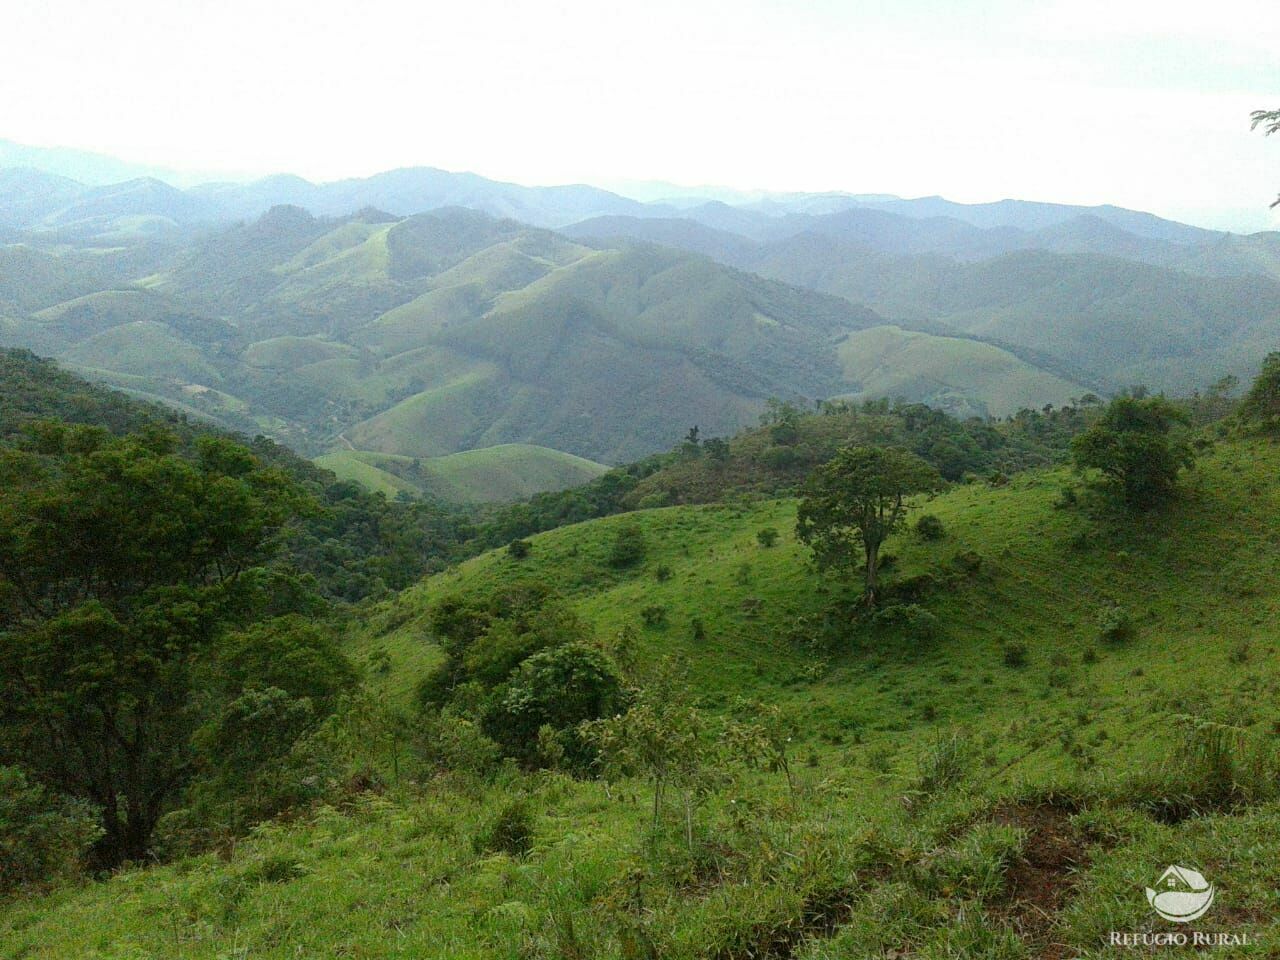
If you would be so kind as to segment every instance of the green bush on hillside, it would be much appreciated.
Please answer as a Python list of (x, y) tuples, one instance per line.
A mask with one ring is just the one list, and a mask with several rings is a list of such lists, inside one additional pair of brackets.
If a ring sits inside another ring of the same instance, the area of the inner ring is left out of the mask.
[(78, 870), (86, 854), (102, 832), (94, 812), (85, 804), (55, 796), (39, 784), (29, 780), (23, 771), (15, 767), (0, 766), (0, 897), (28, 885), (45, 884), (66, 876)]
[(925, 608), (914, 603), (889, 604), (876, 611), (870, 621), (873, 627), (892, 631), (907, 639), (919, 642), (930, 642), (937, 639), (941, 632), (941, 626), (937, 617)]
[(473, 849), (478, 853), (501, 853), (515, 857), (522, 857), (531, 850), (534, 827), (534, 818), (527, 802), (521, 798), (508, 803), (482, 825), (473, 838)]
[(1019, 642), (1011, 642), (1004, 645), (1002, 652), (1002, 660), (1004, 665), (1012, 669), (1020, 669), (1026, 666), (1029, 660), (1027, 644)]
[(1175, 433), (1175, 428), (1188, 422), (1188, 413), (1162, 396), (1152, 397), (1121, 396), (1114, 399), (1097, 422), (1073, 439), (1071, 449), (1076, 466), (1082, 470), (1098, 470), (1103, 478), (1103, 485), (1129, 510), (1148, 510), (1170, 499), (1176, 490), (1179, 472), (1192, 466), (1194, 457), (1191, 445)]
[(620, 569), (634, 566), (643, 560), (648, 550), (643, 530), (638, 524), (623, 524), (615, 532), (608, 557), (609, 566)]
[(572, 767), (585, 768), (593, 753), (576, 732), (578, 724), (614, 714), (625, 702), (620, 679), (607, 659), (599, 650), (582, 643), (570, 643), (540, 652), (525, 660), (500, 692), (483, 717), (483, 729), (511, 756), (530, 766), (538, 762), (539, 731), (547, 725), (558, 734), (565, 759)]
[(916, 521), (914, 529), (916, 533), (923, 541), (936, 541), (942, 539), (945, 535), (945, 529), (941, 521), (935, 514), (924, 514)]
[(1100, 640), (1111, 644), (1121, 643), (1132, 639), (1136, 632), (1136, 626), (1130, 614), (1124, 607), (1117, 604), (1108, 604), (1098, 611), (1097, 618), (1098, 635)]

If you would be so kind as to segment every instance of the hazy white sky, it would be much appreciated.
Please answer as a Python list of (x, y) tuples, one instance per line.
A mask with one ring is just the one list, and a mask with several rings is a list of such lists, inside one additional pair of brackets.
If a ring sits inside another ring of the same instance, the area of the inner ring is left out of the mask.
[(41, 145), (75, 146), (171, 167), (242, 173), (289, 171), (322, 181), (419, 163), (533, 184), (653, 179), (752, 188), (934, 194), (968, 202), (1011, 197), (1085, 203), (1112, 202), (1214, 226), (1254, 229), (1280, 225), (1265, 209), (1280, 189), (1280, 139), (1248, 131), (1249, 110), (1280, 107), (1280, 17), (1275, 0), (883, 0), (717, 0), (381, 2), (266, 0), (4, 0), (0, 26), (0, 138)]

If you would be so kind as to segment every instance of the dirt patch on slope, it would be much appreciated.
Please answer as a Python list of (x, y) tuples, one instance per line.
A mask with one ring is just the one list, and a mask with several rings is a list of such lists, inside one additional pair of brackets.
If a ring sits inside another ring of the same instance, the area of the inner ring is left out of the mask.
[(1048, 803), (1025, 803), (1002, 806), (995, 811), (992, 821), (1026, 830), (1027, 836), (1021, 856), (1008, 868), (1006, 897), (990, 908), (993, 915), (1009, 924), (1025, 942), (1033, 956), (1046, 960), (1060, 960), (1069, 953), (1068, 946), (1055, 939), (1059, 916), (1077, 888), (1079, 873), (1089, 864), (1088, 839), (1072, 826), (1070, 818), (1074, 810), (1067, 806)]

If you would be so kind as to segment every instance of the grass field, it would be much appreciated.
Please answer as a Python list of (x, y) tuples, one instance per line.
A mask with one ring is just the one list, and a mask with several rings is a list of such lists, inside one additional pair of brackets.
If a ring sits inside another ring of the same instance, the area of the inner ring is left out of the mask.
[[(1214, 910), (1189, 929), (1251, 934), (1254, 945), (1222, 948), (1216, 956), (1273, 956), (1279, 934), (1280, 806), (1265, 798), (1194, 809), (1143, 786), (1164, 773), (1206, 770), (1183, 743), (1187, 717), (1223, 723), (1242, 739), (1271, 742), (1280, 687), (1280, 446), (1227, 442), (1204, 456), (1172, 511), (1137, 523), (1103, 519), (1059, 501), (1074, 478), (1063, 471), (1022, 474), (1006, 486), (962, 485), (916, 507), (941, 519), (946, 536), (931, 542), (905, 532), (890, 543), (893, 582), (912, 585), (941, 630), (927, 643), (899, 631), (831, 620), (852, 588), (814, 573), (793, 534), (793, 500), (641, 510), (533, 536), (526, 559), (495, 550), (430, 578), (366, 614), (351, 631), (347, 650), (365, 664), (374, 701), (410, 709), (417, 685), (441, 657), (425, 623), (432, 602), (533, 578), (552, 582), (606, 643), (627, 625), (638, 631), (641, 662), (679, 656), (697, 702), (713, 715), (754, 716), (739, 696), (778, 706), (792, 731), (793, 792), (781, 773), (734, 767), (696, 809), (691, 845), (673, 816), (651, 837), (647, 783), (574, 780), (555, 772), (416, 778), (394, 743), (369, 740), (360, 746), (388, 786), (259, 830), (235, 848), (16, 903), (0, 911), (0, 956), (32, 958), (270, 957), (631, 958), (1000, 958), (1132, 956), (1107, 944), (1111, 932), (1171, 932), (1143, 896), (1170, 863), (1199, 869), (1217, 888)], [(495, 816), (515, 797), (533, 813), (532, 847), (524, 854), (493, 852), (484, 839)], [(605, 562), (614, 536), (621, 525), (639, 524), (648, 548), (642, 562), (622, 572)], [(1098, 619), (1119, 604), (1132, 616), (1133, 636), (1119, 643), (1102, 639)], [(765, 527), (781, 534), (772, 548), (756, 539)]]
[(970, 415), (1008, 417), (1025, 408), (1038, 409), (1046, 403), (1062, 405), (1090, 390), (1039, 369), (992, 344), (907, 330), (891, 325), (855, 332), (841, 342), (838, 351), (845, 378), (858, 386), (853, 398), (899, 397), (953, 411), (959, 416)]
[(543, 492), (563, 490), (589, 481), (607, 470), (605, 466), (564, 452), (527, 444), (503, 444), (441, 456), (417, 459), (405, 456), (364, 451), (338, 451), (316, 458), (317, 464), (333, 471), (342, 479), (356, 480), (372, 490), (391, 496), (402, 490), (430, 495), (450, 502), (467, 504), (512, 501)]

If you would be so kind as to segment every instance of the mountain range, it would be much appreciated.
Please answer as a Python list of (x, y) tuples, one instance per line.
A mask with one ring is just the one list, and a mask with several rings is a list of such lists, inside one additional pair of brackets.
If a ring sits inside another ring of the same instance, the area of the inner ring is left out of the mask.
[(1250, 376), (1265, 353), (1280, 347), (1280, 233), (1234, 236), (1123, 209), (1012, 201), (967, 205), (941, 199), (825, 194), (732, 197), (734, 204), (687, 195), (646, 203), (590, 186), (528, 187), (421, 167), (322, 185), (290, 176), (180, 188), (155, 177), (92, 184), (29, 166), (0, 169), (0, 344), (29, 347), (108, 383), (241, 430), (268, 433), (390, 492), (448, 486), (454, 462), (440, 460), (479, 448), (503, 451), (474, 461), (562, 486), (599, 468), (673, 445), (689, 426), (724, 434), (753, 421), (770, 396), (803, 404), (819, 399), (892, 397), (939, 406), (959, 416), (1000, 416), (1134, 384), (1187, 393), (1227, 375)]

